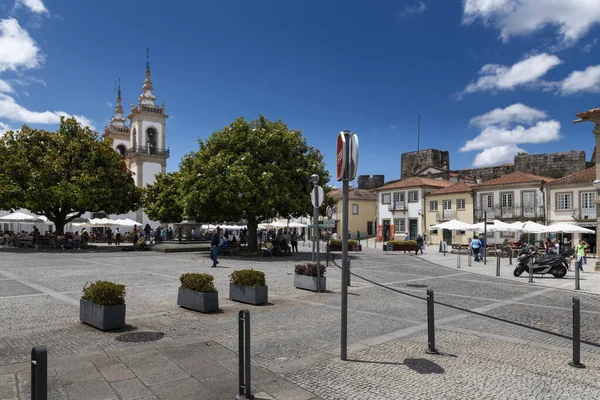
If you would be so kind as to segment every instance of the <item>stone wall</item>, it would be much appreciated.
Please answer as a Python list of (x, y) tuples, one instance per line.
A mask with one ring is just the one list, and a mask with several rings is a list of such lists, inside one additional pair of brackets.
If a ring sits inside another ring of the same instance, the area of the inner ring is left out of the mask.
[(404, 179), (414, 176), (426, 167), (432, 167), (443, 170), (448, 170), (450, 167), (450, 161), (449, 152), (435, 149), (427, 149), (418, 151), (403, 153), (401, 156), (401, 177)]
[(385, 183), (385, 175), (373, 175), (372, 177), (368, 175), (358, 175), (358, 188), (361, 189), (371, 190), (383, 186)]
[(587, 168), (585, 151), (570, 151), (565, 152), (546, 154), (524, 154), (515, 156), (515, 171), (523, 172), (543, 176), (555, 178), (560, 178), (583, 170)]
[(514, 165), (508, 164), (504, 164), (504, 165), (488, 167), (477, 168), (458, 170), (452, 172), (459, 174), (458, 175), (459, 182), (461, 177), (468, 177), (474, 179), (478, 183), (485, 182), (499, 177), (505, 175), (515, 172), (515, 169)]

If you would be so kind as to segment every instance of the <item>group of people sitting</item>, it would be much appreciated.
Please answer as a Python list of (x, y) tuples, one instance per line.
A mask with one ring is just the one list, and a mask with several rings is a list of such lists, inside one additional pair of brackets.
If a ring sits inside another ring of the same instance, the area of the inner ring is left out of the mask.
[(298, 238), (297, 234), (294, 230), (289, 234), (287, 230), (279, 229), (277, 232), (276, 236), (270, 235), (265, 243), (266, 254), (269, 256), (280, 255), (289, 255), (293, 252), (298, 252)]

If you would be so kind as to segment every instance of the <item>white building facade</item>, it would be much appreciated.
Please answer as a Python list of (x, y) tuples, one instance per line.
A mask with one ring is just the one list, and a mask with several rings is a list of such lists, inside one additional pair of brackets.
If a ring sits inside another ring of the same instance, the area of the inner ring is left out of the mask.
[(377, 214), (378, 226), (378, 240), (403, 240), (407, 234), (412, 241), (419, 235), (426, 233), (425, 200), (426, 194), (443, 187), (451, 186), (453, 182), (416, 177), (390, 183), (376, 189), (378, 196)]

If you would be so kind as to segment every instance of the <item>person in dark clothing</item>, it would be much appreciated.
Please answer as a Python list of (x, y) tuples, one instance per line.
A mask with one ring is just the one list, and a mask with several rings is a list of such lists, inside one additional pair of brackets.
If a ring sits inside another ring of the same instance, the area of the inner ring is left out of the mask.
[(213, 229), (212, 233), (210, 253), (210, 257), (213, 262), (213, 263), (212, 267), (216, 267), (218, 263), (217, 258), (219, 250), (219, 242), (220, 242), (218, 233), (217, 229)]
[(417, 244), (419, 247), (420, 252), (421, 250), (421, 254), (423, 254), (424, 242), (423, 237), (419, 234), (416, 239)]

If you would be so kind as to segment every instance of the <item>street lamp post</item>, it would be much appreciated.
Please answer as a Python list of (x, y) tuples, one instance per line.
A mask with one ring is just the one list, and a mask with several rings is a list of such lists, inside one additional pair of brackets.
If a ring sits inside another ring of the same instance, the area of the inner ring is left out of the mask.
[[(573, 121), (574, 123), (587, 122), (594, 122), (594, 128), (593, 132), (595, 136), (595, 149), (596, 159), (594, 160), (596, 165), (596, 179), (593, 183), (597, 193), (600, 194), (600, 118), (600, 108), (596, 108), (588, 111), (575, 114), (580, 119)], [(596, 206), (596, 261), (595, 270), (600, 272), (600, 197), (597, 195), (595, 202)]]
[(320, 292), (320, 277), (319, 254), (319, 248), (320, 232), (318, 227), (319, 213), (319, 205), (320, 203), (318, 187), (319, 176), (316, 173), (311, 176), (311, 181), (314, 186), (314, 201), (315, 199), (313, 214), (313, 229), (315, 241), (314, 242), (316, 246), (316, 257), (317, 279), (317, 292)]

